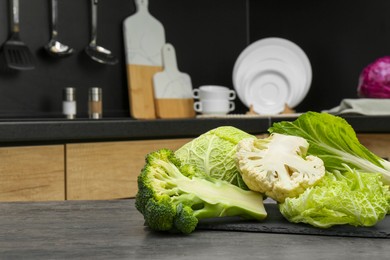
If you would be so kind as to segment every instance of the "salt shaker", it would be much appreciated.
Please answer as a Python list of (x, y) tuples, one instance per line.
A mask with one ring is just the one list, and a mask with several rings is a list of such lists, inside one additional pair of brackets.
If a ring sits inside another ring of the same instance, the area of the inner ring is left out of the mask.
[(89, 102), (88, 106), (89, 114), (89, 118), (94, 119), (98, 119), (102, 118), (102, 93), (102, 89), (100, 88), (94, 87), (89, 89)]
[(77, 110), (76, 105), (76, 89), (71, 87), (69, 87), (63, 89), (63, 100), (62, 105), (63, 113), (66, 117), (68, 119), (72, 119), (76, 118), (76, 114)]

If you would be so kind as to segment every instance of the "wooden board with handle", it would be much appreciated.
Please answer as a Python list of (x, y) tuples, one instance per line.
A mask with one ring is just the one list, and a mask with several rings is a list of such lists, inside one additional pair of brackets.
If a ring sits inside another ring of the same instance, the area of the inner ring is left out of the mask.
[(161, 49), (165, 42), (165, 33), (163, 25), (148, 12), (148, 0), (135, 0), (136, 12), (132, 15), (123, 21), (123, 26), (124, 40), (126, 59), (130, 113), (133, 118), (140, 119), (152, 119), (156, 118), (153, 88), (153, 75), (163, 69), (162, 64)]
[(162, 51), (163, 64), (164, 70), (155, 74), (153, 78), (154, 91), (155, 95), (155, 101), (156, 113), (158, 118), (188, 118), (195, 117), (195, 112), (193, 107), (192, 86), (191, 79), (189, 75), (178, 70), (175, 50), (172, 44), (167, 43), (163, 46)]

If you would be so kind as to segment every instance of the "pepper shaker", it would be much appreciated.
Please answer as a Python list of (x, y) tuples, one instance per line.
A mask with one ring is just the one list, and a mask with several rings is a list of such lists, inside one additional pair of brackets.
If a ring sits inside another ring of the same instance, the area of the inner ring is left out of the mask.
[(102, 89), (100, 88), (94, 87), (89, 89), (89, 102), (88, 106), (89, 114), (89, 118), (94, 119), (98, 119), (102, 118), (102, 93)]

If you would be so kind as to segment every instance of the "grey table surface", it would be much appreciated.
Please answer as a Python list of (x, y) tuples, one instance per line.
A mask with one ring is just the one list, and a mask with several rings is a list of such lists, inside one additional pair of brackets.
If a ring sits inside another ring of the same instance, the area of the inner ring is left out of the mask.
[(196, 231), (189, 235), (158, 233), (152, 232), (143, 226), (143, 216), (135, 209), (133, 198), (124, 200), (98, 201), (29, 202), (16, 202), (0, 203), (0, 259), (370, 259), (389, 259), (390, 244), (388, 239), (373, 239), (363, 238), (280, 234), (245, 232), (211, 231)]

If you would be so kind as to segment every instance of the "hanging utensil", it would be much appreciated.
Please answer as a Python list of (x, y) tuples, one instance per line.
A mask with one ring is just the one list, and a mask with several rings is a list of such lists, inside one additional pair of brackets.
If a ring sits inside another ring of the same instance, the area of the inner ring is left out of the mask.
[(103, 64), (114, 65), (118, 62), (118, 59), (113, 55), (111, 51), (97, 45), (96, 41), (97, 39), (97, 14), (98, 0), (91, 0), (92, 21), (91, 32), (91, 40), (89, 44), (85, 49), (85, 52), (95, 61)]
[(58, 0), (51, 0), (51, 16), (52, 20), (51, 29), (51, 38), (48, 44), (44, 47), (47, 52), (51, 55), (55, 57), (67, 57), (74, 53), (74, 49), (62, 43), (57, 40), (58, 33), (57, 29), (58, 13)]
[(33, 55), (28, 47), (25, 43), (21, 41), (19, 34), (20, 30), (19, 21), (19, 0), (10, 0), (10, 4), (11, 10), (10, 14), (11, 34), (10, 38), (4, 43), (2, 47), (6, 65), (7, 68), (18, 70), (30, 70), (35, 68)]

